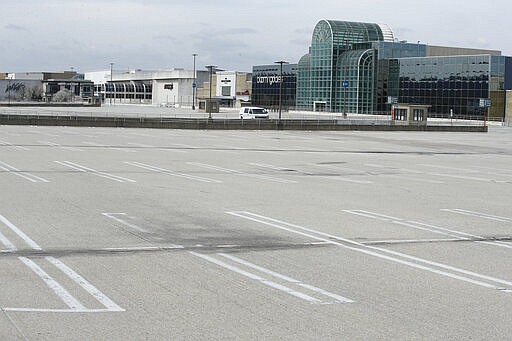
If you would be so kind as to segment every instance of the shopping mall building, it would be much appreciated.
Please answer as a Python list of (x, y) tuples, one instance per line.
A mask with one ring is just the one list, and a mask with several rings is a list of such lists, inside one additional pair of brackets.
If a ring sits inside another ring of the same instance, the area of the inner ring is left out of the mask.
[[(500, 51), (435, 46), (399, 41), (388, 26), (379, 24), (326, 20), (322, 20), (314, 27), (310, 49), (285, 77), (289, 79), (286, 89), (288, 103), (295, 96), (296, 110), (360, 113), (370, 113), (389, 112), (392, 103), (429, 105), (429, 115), (481, 118), (485, 114), (499, 120), (512, 115), (512, 57), (502, 56)], [(258, 83), (258, 76), (264, 76), (263, 80), (272, 79), (281, 75), (275, 64), (272, 72), (268, 66), (253, 66), (253, 103), (263, 105), (273, 103), (270, 96), (275, 100), (276, 84)], [(296, 81), (295, 94), (291, 89)], [(490, 103), (490, 108), (484, 107)]]

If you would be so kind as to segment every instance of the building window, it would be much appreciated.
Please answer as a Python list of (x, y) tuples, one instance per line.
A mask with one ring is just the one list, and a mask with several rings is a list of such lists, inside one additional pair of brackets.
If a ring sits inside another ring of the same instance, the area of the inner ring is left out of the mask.
[(224, 96), (230, 96), (231, 94), (231, 86), (222, 86), (221, 89), (221, 95)]

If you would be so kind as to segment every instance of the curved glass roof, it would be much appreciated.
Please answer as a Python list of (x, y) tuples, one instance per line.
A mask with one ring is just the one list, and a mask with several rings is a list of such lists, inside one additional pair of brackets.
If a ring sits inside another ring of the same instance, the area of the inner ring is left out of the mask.
[(298, 63), (298, 66), (310, 67), (311, 57), (311, 56), (309, 53), (301, 57)]
[(370, 57), (373, 50), (369, 49), (367, 50), (353, 50), (344, 52), (341, 56), (341, 57), (338, 61), (338, 66), (341, 67), (354, 67), (359, 66), (361, 62), (363, 62)]
[(353, 22), (330, 20), (322, 20), (317, 23), (313, 32), (312, 44), (319, 43), (329, 42), (333, 44), (333, 46), (344, 46), (348, 44), (369, 42), (372, 41), (392, 41), (394, 37), (392, 30), (386, 25), (382, 24), (368, 23)]

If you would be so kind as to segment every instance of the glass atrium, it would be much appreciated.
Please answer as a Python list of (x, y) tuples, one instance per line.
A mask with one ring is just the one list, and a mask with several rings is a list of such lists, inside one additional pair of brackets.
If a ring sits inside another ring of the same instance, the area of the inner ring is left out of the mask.
[(347, 112), (365, 113), (374, 111), (376, 103), (375, 87), (376, 83), (376, 56), (374, 50), (366, 48), (360, 44), (379, 41), (393, 41), (394, 37), (392, 32), (386, 25), (327, 20), (322, 20), (316, 26), (313, 32), (310, 53), (301, 58), (298, 65), (297, 80), (297, 108), (305, 110)]

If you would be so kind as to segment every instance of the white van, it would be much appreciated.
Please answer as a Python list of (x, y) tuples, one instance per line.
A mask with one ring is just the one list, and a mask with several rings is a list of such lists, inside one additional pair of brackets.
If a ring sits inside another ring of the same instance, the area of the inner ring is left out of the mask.
[(240, 109), (240, 118), (243, 119), (268, 118), (269, 118), (269, 114), (267, 110), (263, 108), (259, 107), (244, 107)]

